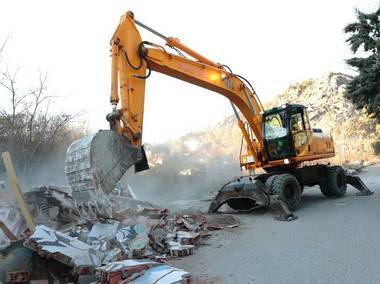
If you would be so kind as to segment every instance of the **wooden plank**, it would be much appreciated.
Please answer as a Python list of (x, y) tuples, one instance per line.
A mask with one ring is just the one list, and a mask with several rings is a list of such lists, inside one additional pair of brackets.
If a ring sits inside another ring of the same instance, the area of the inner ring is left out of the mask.
[(4, 152), (3, 151), (2, 156), (4, 163), (10, 182), (11, 187), (14, 192), (15, 192), (18, 205), (25, 220), (28, 227), (31, 231), (34, 231), (35, 227), (35, 225), (32, 216), (26, 203), (22, 192), (21, 188), (17, 179), (16, 173), (10, 156), (9, 152)]
[(9, 240), (13, 241), (17, 241), (17, 238), (9, 229), (1, 220), (0, 222), (0, 228), (3, 232), (8, 238)]

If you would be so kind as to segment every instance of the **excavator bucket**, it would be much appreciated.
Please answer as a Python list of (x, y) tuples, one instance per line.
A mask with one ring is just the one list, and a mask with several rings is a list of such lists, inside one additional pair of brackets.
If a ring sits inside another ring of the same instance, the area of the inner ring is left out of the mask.
[(83, 216), (90, 218), (97, 215), (112, 216), (111, 206), (109, 200), (106, 195), (112, 192), (116, 183), (131, 166), (143, 160), (142, 150), (133, 146), (126, 138), (120, 135), (116, 131), (110, 130), (100, 130), (95, 134), (87, 136), (72, 143), (67, 150), (65, 165), (65, 171), (67, 180), (72, 189), (73, 198), (76, 202), (79, 213)]

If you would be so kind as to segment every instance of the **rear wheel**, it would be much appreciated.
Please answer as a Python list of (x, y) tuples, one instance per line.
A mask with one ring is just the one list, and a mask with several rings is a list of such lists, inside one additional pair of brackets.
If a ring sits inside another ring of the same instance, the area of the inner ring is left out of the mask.
[(272, 186), (273, 192), (278, 195), (281, 200), (286, 203), (289, 209), (293, 211), (298, 207), (301, 201), (301, 188), (297, 179), (293, 175), (289, 174), (283, 174), (277, 176), (274, 180)]
[(342, 167), (338, 166), (327, 167), (327, 177), (326, 181), (320, 184), (320, 187), (322, 194), (328, 197), (332, 197), (333, 196), (338, 197), (342, 197), (346, 192), (347, 188), (347, 184), (345, 172)]

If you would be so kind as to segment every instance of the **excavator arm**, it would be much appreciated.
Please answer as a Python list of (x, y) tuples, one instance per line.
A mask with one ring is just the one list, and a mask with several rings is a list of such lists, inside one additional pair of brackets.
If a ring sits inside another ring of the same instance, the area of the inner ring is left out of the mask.
[[(159, 72), (218, 93), (228, 98), (237, 117), (239, 126), (242, 131), (247, 147), (247, 153), (253, 157), (257, 167), (261, 166), (263, 159), (263, 141), (261, 128), (263, 108), (259, 99), (251, 86), (246, 83), (243, 78), (230, 72), (227, 68), (210, 60), (180, 43), (178, 39), (166, 37), (134, 19), (133, 12), (127, 12), (122, 18), (111, 40), (112, 52), (112, 84), (111, 103), (113, 107), (112, 113), (107, 116), (112, 128), (129, 139), (134, 146), (138, 147), (142, 145), (143, 120), (145, 89), (145, 81), (152, 71)], [(136, 24), (154, 33), (164, 39), (169, 47), (180, 51), (178, 55), (170, 53), (162, 46), (142, 40)], [(249, 134), (249, 130), (241, 118), (237, 109), (238, 109), (254, 134), (255, 140)], [(185, 57), (184, 53), (192, 58)]]
[[(151, 72), (156, 71), (210, 90), (227, 97), (230, 101), (247, 146), (247, 155), (251, 156), (255, 167), (261, 167), (265, 160), (261, 123), (262, 124), (263, 107), (249, 82), (241, 76), (232, 73), (228, 67), (215, 63), (191, 49), (180, 43), (178, 39), (166, 37), (134, 19), (133, 12), (128, 12), (122, 16), (119, 24), (111, 40), (112, 63), (111, 78), (111, 94), (110, 101), (113, 109), (107, 116), (111, 130), (101, 130), (96, 133), (73, 142), (67, 150), (65, 169), (67, 180), (73, 191), (73, 197), (77, 204), (78, 210), (82, 216), (93, 216), (97, 214), (108, 216), (112, 215), (110, 203), (107, 195), (112, 192), (115, 184), (131, 166), (135, 164), (135, 171), (140, 171), (149, 168), (142, 142), (145, 90), (145, 83)], [(168, 46), (176, 50), (180, 55), (170, 54), (164, 47), (142, 40), (136, 24), (163, 38)]]

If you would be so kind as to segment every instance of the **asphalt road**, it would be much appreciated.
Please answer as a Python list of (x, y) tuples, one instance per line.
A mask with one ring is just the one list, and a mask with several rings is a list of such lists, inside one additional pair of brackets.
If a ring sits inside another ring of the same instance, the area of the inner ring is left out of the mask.
[(356, 190), (350, 186), (347, 193), (344, 197), (337, 199), (325, 198), (320, 192), (318, 187), (310, 188), (305, 188), (302, 203), (296, 213), (299, 218), (291, 222), (280, 222), (274, 220), (274, 213), (270, 211), (261, 211), (245, 215), (235, 214), (241, 221), (242, 225), (238, 228), (215, 232), (207, 245), (203, 245), (196, 250), (194, 255), (176, 260), (173, 264), (190, 272), (197, 278), (213, 283), (380, 283), (380, 165), (364, 168), (360, 176), (367, 185), (376, 194), (363, 197), (355, 196)]

